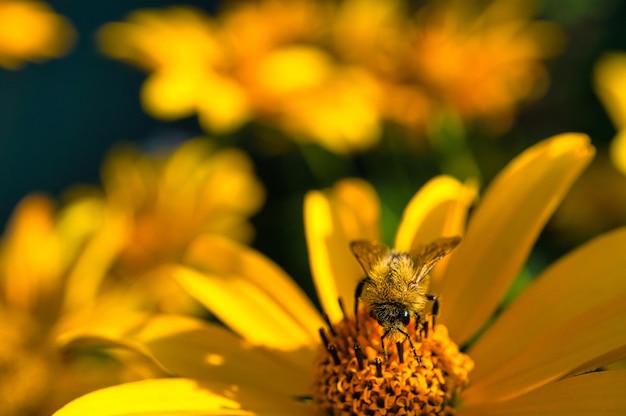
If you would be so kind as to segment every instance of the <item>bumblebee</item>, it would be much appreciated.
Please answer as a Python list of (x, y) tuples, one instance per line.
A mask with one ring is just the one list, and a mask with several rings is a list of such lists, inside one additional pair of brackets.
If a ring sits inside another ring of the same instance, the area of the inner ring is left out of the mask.
[(381, 340), (383, 352), (386, 360), (385, 338), (388, 338), (400, 346), (401, 341), (407, 339), (415, 355), (415, 349), (406, 328), (413, 316), (417, 328), (428, 301), (433, 302), (432, 313), (436, 315), (439, 304), (435, 296), (429, 294), (430, 279), (429, 273), (438, 262), (451, 252), (461, 241), (460, 237), (444, 237), (418, 248), (412, 253), (401, 252), (389, 248), (383, 243), (372, 240), (359, 240), (351, 242), (351, 250), (365, 272), (365, 276), (358, 284), (355, 291), (355, 315), (358, 329), (358, 315), (359, 299), (370, 308), (370, 316), (378, 322), (384, 330)]

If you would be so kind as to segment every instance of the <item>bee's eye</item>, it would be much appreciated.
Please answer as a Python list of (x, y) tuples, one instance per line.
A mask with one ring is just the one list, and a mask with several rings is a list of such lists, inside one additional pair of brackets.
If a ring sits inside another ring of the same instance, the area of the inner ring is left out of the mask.
[(402, 313), (402, 318), (401, 316), (402, 322), (405, 326), (409, 324), (410, 320), (410, 314), (408, 310), (406, 309), (404, 309)]

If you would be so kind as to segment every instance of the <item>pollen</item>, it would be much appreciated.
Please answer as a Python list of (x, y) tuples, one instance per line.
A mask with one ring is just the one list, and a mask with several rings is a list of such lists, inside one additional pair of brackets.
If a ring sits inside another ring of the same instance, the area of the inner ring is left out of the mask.
[(355, 415), (455, 415), (455, 398), (469, 383), (468, 375), (474, 364), (470, 357), (459, 351), (457, 345), (449, 338), (447, 328), (440, 324), (435, 325), (431, 316), (418, 329), (411, 325), (406, 328), (416, 350), (411, 350), (408, 341), (386, 346), (388, 357), (384, 359), (381, 342), (382, 328), (367, 313), (363, 308), (359, 313), (359, 330), (357, 335), (355, 319), (348, 318), (320, 330), (322, 341), (317, 360), (313, 393), (313, 399), (316, 406), (332, 416)]

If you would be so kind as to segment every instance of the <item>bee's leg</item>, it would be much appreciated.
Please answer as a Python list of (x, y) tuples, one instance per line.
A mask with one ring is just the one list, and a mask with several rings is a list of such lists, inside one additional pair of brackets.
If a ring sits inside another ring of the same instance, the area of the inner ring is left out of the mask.
[(383, 351), (383, 355), (386, 362), (388, 358), (388, 357), (385, 346), (385, 344), (384, 340), (390, 332), (388, 329), (381, 337), (381, 346)]
[[(398, 329), (398, 331), (404, 335), (409, 343), (409, 344), (414, 355), (418, 362), (419, 363), (421, 364), (421, 359), (418, 355), (409, 334), (405, 331)], [(400, 362), (402, 362), (402, 359), (400, 359)], [(400, 355), (400, 351), (399, 349), (399, 353)]]

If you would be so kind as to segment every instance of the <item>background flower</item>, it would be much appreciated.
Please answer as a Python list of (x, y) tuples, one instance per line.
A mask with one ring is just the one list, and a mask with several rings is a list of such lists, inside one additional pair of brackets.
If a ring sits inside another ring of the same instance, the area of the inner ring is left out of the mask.
[(3, 415), (47, 415), (72, 399), (93, 389), (163, 374), (136, 355), (104, 350), (101, 343), (69, 343), (66, 338), (71, 334), (77, 335), (89, 331), (106, 331), (127, 323), (131, 312), (129, 306), (117, 292), (101, 297), (85, 289), (107, 272), (107, 262), (116, 248), (116, 239), (106, 235), (109, 230), (100, 228), (102, 217), (85, 205), (70, 207), (60, 212), (56, 211), (52, 201), (40, 195), (31, 195), (23, 200), (16, 209), (8, 229), (1, 239), (0, 270), (0, 330), (3, 340), (0, 350), (0, 395)]
[(75, 35), (74, 29), (67, 19), (57, 14), (45, 3), (37, 1), (11, 0), (1, 0), (0, 5), (0, 66), (10, 69), (19, 69), (25, 61), (39, 61), (64, 55), (71, 47), (74, 41)]
[(217, 149), (214, 143), (204, 137), (183, 141), (178, 147), (143, 152), (127, 147), (119, 148), (110, 155), (103, 165), (103, 189), (78, 189), (71, 192), (71, 200), (94, 204), (112, 217), (119, 218), (118, 235), (119, 247), (111, 261), (111, 272), (100, 285), (120, 286), (134, 292), (145, 306), (169, 311), (192, 312), (194, 303), (171, 282), (168, 271), (169, 265), (180, 261), (194, 238), (204, 235), (220, 235), (244, 242), (252, 241), (254, 231), (248, 220), (262, 205), (264, 198), (264, 189), (255, 176), (250, 160), (244, 153), (236, 149)]
[(370, 147), (380, 138), (383, 120), (391, 120), (423, 135), (434, 117), (450, 112), (469, 120), (480, 118), (507, 128), (519, 103), (537, 95), (547, 78), (541, 61), (558, 50), (559, 39), (557, 27), (532, 21), (532, 11), (527, 3), (514, 1), (492, 2), (484, 9), (471, 10), (460, 2), (432, 3), (413, 11), (407, 3), (393, 1), (382, 5), (366, 0), (350, 0), (339, 2), (300, 0), (296, 2), (269, 0), (260, 2), (243, 2), (231, 5), (213, 19), (194, 9), (143, 10), (130, 15), (127, 22), (111, 23), (99, 32), (103, 51), (111, 57), (128, 61), (148, 71), (149, 77), (142, 89), (142, 100), (147, 111), (158, 118), (173, 119), (197, 113), (201, 124), (210, 132), (230, 131), (253, 118), (285, 130), (297, 140), (312, 140), (333, 152), (344, 153)]

